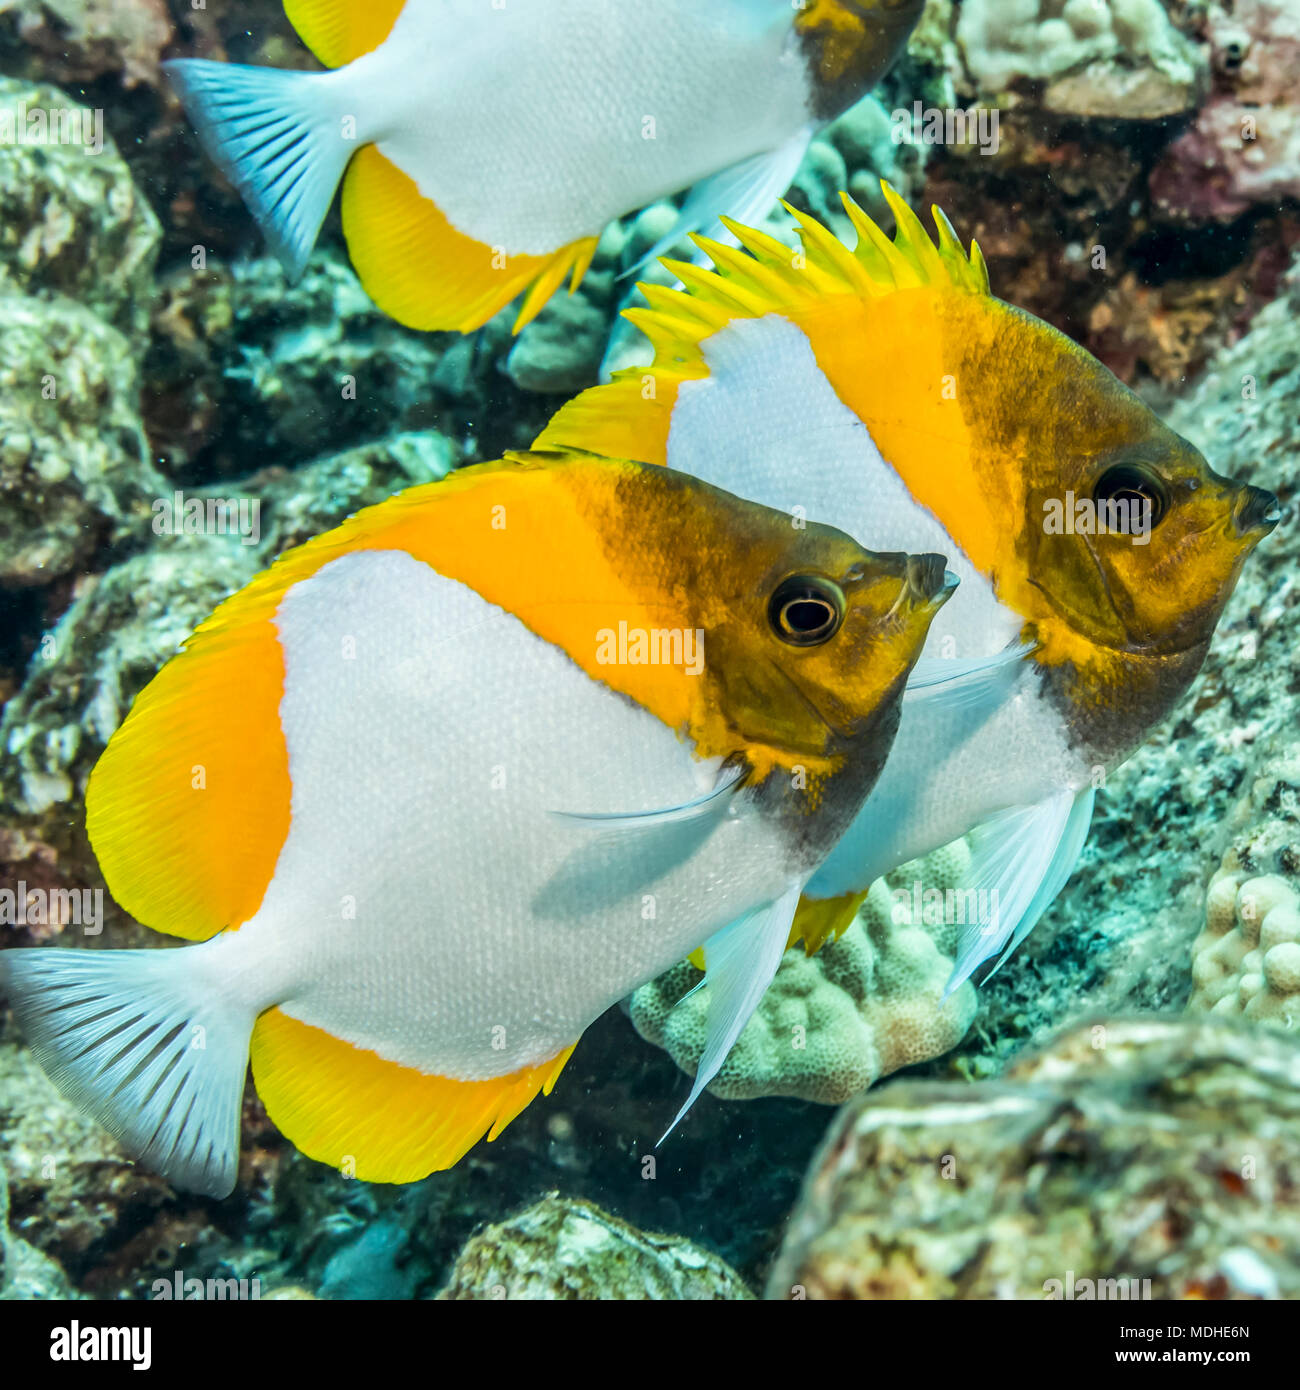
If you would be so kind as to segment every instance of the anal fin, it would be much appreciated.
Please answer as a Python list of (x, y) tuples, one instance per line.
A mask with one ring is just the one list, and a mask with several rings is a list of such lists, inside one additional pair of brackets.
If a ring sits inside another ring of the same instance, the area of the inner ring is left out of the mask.
[(470, 331), (479, 327), (524, 291), (529, 290), (513, 328), (517, 333), (537, 314), (567, 275), (574, 290), (591, 262), (597, 237), (581, 238), (548, 254), (502, 256), (500, 250), (457, 231), (437, 205), (422, 195), (416, 183), (372, 144), (357, 150), (343, 179), (342, 216), (351, 260), (365, 288), (379, 308), (403, 324), (421, 330)]
[(256, 1087), (273, 1123), (307, 1156), (371, 1182), (406, 1183), (454, 1166), (483, 1136), (494, 1140), (538, 1093), (549, 1094), (576, 1043), (546, 1062), (497, 1078), (465, 1082), (426, 1073), (388, 1060), (273, 1008), (260, 1016), (253, 1032), (250, 1058)]

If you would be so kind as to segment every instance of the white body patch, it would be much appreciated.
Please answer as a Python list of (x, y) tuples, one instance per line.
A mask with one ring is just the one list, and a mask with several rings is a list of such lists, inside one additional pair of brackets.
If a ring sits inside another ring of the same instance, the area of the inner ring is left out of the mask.
[[(666, 464), (757, 502), (844, 530), (870, 550), (938, 551), (962, 582), (931, 628), (923, 656), (969, 660), (1000, 652), (1019, 634), (1022, 619), (1002, 603), (939, 520), (914, 500), (902, 479), (883, 457), (861, 419), (841, 401), (819, 366), (808, 338), (795, 323), (775, 314), (732, 322), (702, 344), (710, 376), (681, 383), (670, 426)], [(1090, 772), (1069, 748), (1060, 717), (1038, 697), (1036, 667), (1026, 661), (1006, 703), (989, 716), (904, 702), (898, 734), (882, 775), (854, 822), (807, 886), (810, 897), (829, 897), (864, 889), (883, 872), (954, 839), (999, 810), (1039, 800), (1063, 786), (1086, 786)]]
[(695, 761), (686, 745), (654, 716), (585, 675), (563, 652), (532, 634), (517, 618), (403, 552), (356, 552), (333, 561), (288, 591), (276, 616), (287, 667), (281, 714), (292, 782), (292, 825), (264, 900), (254, 919), (212, 944), (228, 952), (241, 988), (346, 1041), (426, 1072), (465, 1080), (505, 1074), (556, 1056), (608, 1006), (686, 955), (719, 927), (788, 888), (793, 852), (774, 823), (754, 812), (743, 795), (710, 819), (611, 837), (551, 814), (654, 810), (688, 801), (715, 784), (717, 765)]
[(779, 147), (810, 121), (809, 80), (793, 22), (797, 11), (788, 0), (513, 0), (499, 7), (485, 0), (410, 0), (382, 47), (331, 75), (338, 109), (356, 114), (359, 143), (373, 142), (465, 236), (512, 254), (547, 254), (578, 238), (598, 234), (609, 221), (743, 160)]

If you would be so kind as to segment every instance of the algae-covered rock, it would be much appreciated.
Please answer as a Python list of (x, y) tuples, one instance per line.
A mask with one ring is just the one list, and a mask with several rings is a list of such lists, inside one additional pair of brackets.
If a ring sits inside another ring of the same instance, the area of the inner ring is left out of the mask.
[(87, 587), (40, 646), (22, 690), (6, 704), (0, 724), (0, 787), (7, 805), (32, 816), (53, 811), (62, 818), (81, 818), (81, 799), (89, 772), (138, 693), (215, 605), (254, 576), (258, 567), (256, 552), (231, 538), (176, 537), (174, 543), (130, 558)]
[(0, 78), (0, 292), (65, 294), (132, 338), (147, 328), (160, 231), (158, 221), (111, 140), (104, 134), (102, 110), (97, 113), (59, 89)]
[(0, 1155), (8, 1175), (12, 1228), (47, 1253), (65, 1262), (76, 1262), (96, 1247), (109, 1243), (124, 1224), (129, 1230), (164, 1200), (170, 1190), (162, 1179), (137, 1169), (106, 1131), (61, 1096), (27, 1049), (7, 1043), (0, 1044)]
[(25, 1301), (43, 1299), (65, 1299), (76, 1296), (59, 1264), (9, 1231), (9, 1195), (4, 1163), (0, 1163), (0, 1301), (8, 1300)]
[(101, 541), (120, 538), (134, 525), (147, 523), (152, 502), (164, 484), (150, 463), (139, 416), (133, 351), (128, 339), (84, 306), (69, 299), (0, 293), (0, 496), (0, 583), (17, 586), (46, 584), (81, 567)]
[(184, 481), (242, 477), (270, 465), (292, 467), (317, 457), (401, 433), (436, 428), (470, 452), (489, 458), (509, 448), (526, 446), (546, 422), (546, 400), (518, 390), (500, 368), (512, 344), (510, 311), (505, 311), (473, 336), (416, 332), (395, 322), (374, 306), (341, 251), (323, 245), (311, 258), (300, 280), (290, 285), (278, 263), (265, 259), (229, 263), (209, 258), (201, 268), (179, 267), (163, 276), (143, 373), (146, 427), (170, 474)]
[(1290, 1039), (1214, 1019), (1105, 1021), (1068, 1032), (1043, 1051), (1020, 1059), (1001, 1080), (960, 1087), (939, 1082), (895, 1082), (850, 1104), (838, 1117), (814, 1163), (767, 1288), (769, 1298), (1081, 1299), (1297, 1297), (1300, 1288), (1300, 1047)]
[(448, 1283), (436, 1296), (441, 1300), (704, 1300), (753, 1298), (741, 1279), (722, 1259), (680, 1236), (648, 1234), (599, 1209), (594, 1203), (551, 1194), (518, 1216), (488, 1228), (470, 1240), (457, 1260)]
[[(940, 1056), (958, 1044), (976, 1015), (975, 988), (967, 981), (945, 1001), (942, 994), (952, 971), (958, 923), (925, 920), (925, 908), (915, 912), (913, 890), (941, 894), (958, 883), (970, 857), (965, 841), (959, 841), (876, 881), (860, 912), (841, 937), (810, 958), (800, 944), (786, 951), (775, 978), (707, 1090), (724, 1099), (788, 1096), (837, 1105), (900, 1068)], [(645, 1039), (665, 1048), (685, 1071), (694, 1075), (705, 1045), (710, 1004), (709, 985), (695, 990), (703, 975), (685, 961), (632, 994), (630, 1020)]]

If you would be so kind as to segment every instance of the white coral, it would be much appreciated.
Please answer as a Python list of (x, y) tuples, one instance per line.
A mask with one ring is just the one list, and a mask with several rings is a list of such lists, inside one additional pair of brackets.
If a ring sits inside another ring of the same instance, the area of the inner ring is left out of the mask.
[(1207, 895), (1205, 927), (1192, 946), (1193, 991), (1188, 1008), (1193, 1011), (1238, 1016), (1300, 1032), (1300, 894), (1283, 878), (1276, 876), (1246, 878), (1240, 873), (1221, 868), (1212, 881)]
[[(956, 1046), (971, 1025), (976, 1011), (975, 989), (968, 981), (943, 1002), (943, 989), (951, 973), (957, 926), (912, 923), (912, 883), (942, 891), (957, 886), (970, 861), (969, 848), (960, 840), (875, 882), (860, 912), (843, 936), (810, 959), (799, 945), (786, 952), (774, 981), (708, 1090), (728, 1100), (782, 1095), (837, 1105), (897, 1069), (939, 1056)], [(684, 998), (701, 977), (693, 965), (683, 963), (634, 993), (630, 1002), (631, 1019), (643, 1037), (667, 1050), (685, 1071), (694, 1074), (703, 1049), (708, 1013), (708, 985)]]

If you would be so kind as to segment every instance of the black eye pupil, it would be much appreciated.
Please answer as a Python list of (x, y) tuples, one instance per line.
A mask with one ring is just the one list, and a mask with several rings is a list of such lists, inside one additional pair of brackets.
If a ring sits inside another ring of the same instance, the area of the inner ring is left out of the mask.
[(1132, 465), (1117, 465), (1105, 471), (1094, 487), (1093, 502), (1107, 509), (1108, 529), (1126, 533), (1155, 527), (1165, 512), (1165, 500), (1163, 490), (1157, 479), (1145, 469)]
[(806, 576), (795, 576), (781, 584), (771, 598), (768, 613), (769, 621), (777, 636), (791, 645), (817, 645), (830, 639), (839, 628), (843, 614), (843, 598), (837, 587), (829, 581)]
[(805, 634), (814, 632), (834, 620), (834, 611), (820, 599), (802, 598), (787, 603), (782, 614), (784, 624), (791, 631)]

